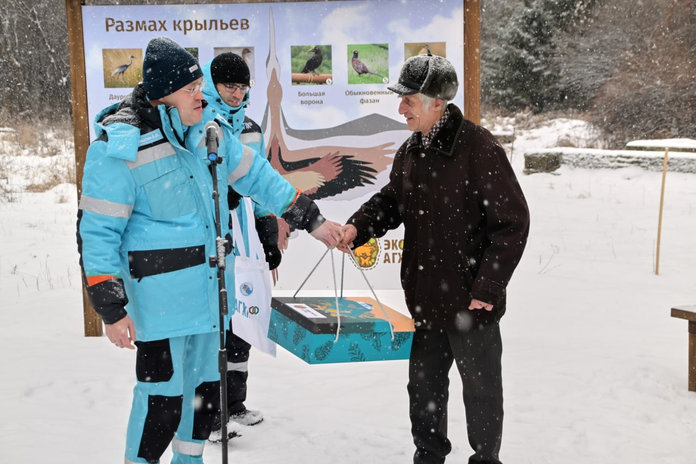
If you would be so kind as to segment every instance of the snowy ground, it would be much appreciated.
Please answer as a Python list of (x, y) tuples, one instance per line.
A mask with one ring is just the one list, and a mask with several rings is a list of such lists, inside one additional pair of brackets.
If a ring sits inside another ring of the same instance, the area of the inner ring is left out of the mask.
[[(544, 128), (517, 133), (512, 159), (531, 208), (532, 226), (528, 248), (509, 289), (509, 310), (503, 321), (506, 416), (501, 459), (508, 464), (654, 464), (696, 464), (696, 394), (687, 392), (687, 323), (670, 317), (670, 306), (696, 303), (696, 272), (693, 266), (696, 249), (696, 176), (668, 173), (659, 276), (654, 274), (656, 236), (661, 174), (633, 168), (614, 170), (561, 169), (553, 174), (521, 175), (524, 149), (551, 147), (562, 137), (582, 140), (585, 128), (576, 121), (559, 120)], [(103, 338), (83, 338), (81, 291), (74, 232), (76, 201), (75, 185), (63, 184), (48, 192), (16, 194), (14, 203), (0, 203), (0, 326), (5, 330), (0, 340), (0, 415), (0, 463), (121, 463), (133, 376), (133, 352), (115, 349)], [(356, 463), (402, 464), (410, 462), (412, 450), (407, 412), (406, 361), (316, 366), (308, 366), (280, 348), (277, 359), (252, 352), (248, 407), (262, 409), (267, 419), (230, 443), (230, 462), (249, 464)], [(469, 453), (459, 381), (453, 375), (450, 406), (450, 431), (454, 449), (447, 462), (464, 463)], [(34, 166), (30, 172), (47, 165), (25, 154), (21, 163), (1, 154), (6, 166)], [(404, 310), (401, 292), (379, 292), (385, 304)], [(25, 185), (29, 170), (10, 168), (10, 183)], [(206, 447), (206, 462), (220, 462), (220, 446)]]

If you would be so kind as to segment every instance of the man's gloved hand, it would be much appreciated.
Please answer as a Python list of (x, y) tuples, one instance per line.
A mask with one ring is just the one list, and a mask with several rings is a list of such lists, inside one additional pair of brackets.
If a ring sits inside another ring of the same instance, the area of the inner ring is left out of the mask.
[(242, 197), (239, 193), (237, 193), (230, 185), (228, 188), (228, 193), (227, 198), (230, 212), (231, 211), (233, 211), (239, 204)]
[(282, 254), (278, 246), (278, 227), (276, 217), (272, 215), (268, 215), (260, 218), (256, 218), (255, 223), (258, 235), (264, 249), (265, 257), (270, 270), (277, 268), (281, 262)]

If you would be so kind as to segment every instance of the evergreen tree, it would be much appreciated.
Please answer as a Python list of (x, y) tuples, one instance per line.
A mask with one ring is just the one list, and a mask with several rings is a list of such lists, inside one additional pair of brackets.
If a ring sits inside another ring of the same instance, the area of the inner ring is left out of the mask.
[(494, 46), (488, 55), (488, 60), (482, 71), (485, 84), (484, 97), (496, 105), (515, 110), (529, 108), (537, 113), (550, 107), (561, 106), (568, 101), (568, 90), (564, 84), (564, 76), (562, 62), (559, 58), (557, 42), (559, 35), (575, 30), (578, 23), (586, 20), (596, 0), (525, 0), (522, 7), (517, 10), (510, 25), (501, 31), (498, 46)]

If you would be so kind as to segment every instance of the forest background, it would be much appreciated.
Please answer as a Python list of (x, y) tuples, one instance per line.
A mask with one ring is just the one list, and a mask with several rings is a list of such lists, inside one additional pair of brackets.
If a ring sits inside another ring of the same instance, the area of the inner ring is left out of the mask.
[[(627, 141), (635, 139), (682, 137), (696, 138), (696, 0), (482, 0), (481, 53), (481, 104), (483, 116), (526, 114), (554, 117), (560, 115), (584, 119), (598, 128), (604, 148), (623, 148)], [(64, 1), (51, 0), (2, 0), (0, 7), (0, 125), (20, 130), (41, 121), (41, 126), (70, 131), (72, 125), (68, 42)], [(128, 0), (128, 4), (181, 3), (167, 0)], [(118, 0), (107, 1), (99, 4), (120, 4)]]

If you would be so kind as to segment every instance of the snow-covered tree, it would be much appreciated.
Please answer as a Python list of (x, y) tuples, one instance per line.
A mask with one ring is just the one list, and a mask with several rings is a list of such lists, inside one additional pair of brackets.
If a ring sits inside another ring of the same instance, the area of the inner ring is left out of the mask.
[(70, 83), (65, 6), (64, 1), (42, 0), (3, 0), (0, 4), (0, 82), (0, 100), (2, 104), (0, 111), (0, 118), (9, 120), (39, 116), (48, 118), (70, 113)]
[(503, 26), (497, 28), (497, 38), (490, 49), (485, 51), (486, 57), (483, 67), (484, 97), (494, 104), (511, 109), (529, 108), (537, 112), (550, 108), (568, 106), (568, 96), (572, 89), (568, 89), (564, 77), (563, 57), (566, 50), (559, 48), (559, 43), (565, 43), (561, 38), (577, 31), (579, 26), (588, 19), (596, 0), (525, 0), (517, 7), (508, 8), (512, 19)]

